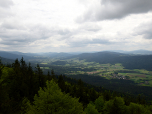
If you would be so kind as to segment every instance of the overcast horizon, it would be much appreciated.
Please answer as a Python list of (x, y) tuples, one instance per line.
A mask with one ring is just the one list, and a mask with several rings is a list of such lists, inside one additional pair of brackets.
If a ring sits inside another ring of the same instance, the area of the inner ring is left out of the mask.
[(41, 52), (90, 52), (94, 51), (115, 50), (122, 50), (126, 51), (139, 50), (152, 50), (152, 0), (129, 0), (125, 1), (119, 0), (0, 0), (0, 51), (9, 51), (30, 52), (34, 53)]

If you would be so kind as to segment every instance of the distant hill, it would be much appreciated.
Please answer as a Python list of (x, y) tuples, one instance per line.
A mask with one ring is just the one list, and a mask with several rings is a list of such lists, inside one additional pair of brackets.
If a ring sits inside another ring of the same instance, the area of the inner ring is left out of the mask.
[(152, 51), (144, 50), (134, 50), (136, 51), (131, 51), (127, 53), (130, 54), (134, 54), (147, 55), (152, 55)]
[(4, 58), (16, 60), (15, 59), (19, 58), (17, 59), (21, 59), (23, 56), (25, 60), (32, 59), (33, 59), (33, 57), (21, 54), (15, 54), (10, 52), (0, 51), (0, 56)]
[(38, 57), (42, 57), (55, 58), (61, 58), (68, 57), (73, 55), (75, 54), (61, 52), (60, 53), (54, 52), (49, 52), (35, 53), (28, 53), (14, 52), (9, 52), (11, 53), (24, 56)]
[(27, 56), (35, 57), (41, 55), (38, 53), (24, 53), (16, 51), (10, 51), (8, 52), (16, 55)]
[(152, 51), (144, 50), (139, 50), (129, 51), (117, 50), (113, 50), (110, 52), (115, 52), (127, 54), (141, 55), (152, 55)]
[(70, 57), (73, 58), (79, 58), (81, 60), (85, 60), (89, 62), (96, 62), (102, 64), (106, 64), (108, 63), (113, 64), (120, 63), (127, 69), (141, 69), (152, 70), (152, 55), (135, 55), (120, 53), (115, 52), (111, 52), (105, 51), (105, 52), (89, 53), (85, 53), (78, 55)]
[(54, 58), (63, 58), (73, 56), (73, 54), (71, 54), (62, 52), (60, 53), (47, 53), (43, 55), (47, 55), (47, 57)]
[(5, 51), (0, 51), (0, 56), (8, 59), (13, 59), (14, 60), (18, 58), (19, 59), (23, 57), (24, 57), (25, 61), (26, 60), (37, 58), (39, 59), (44, 58), (56, 58), (61, 59), (67, 57), (73, 56), (73, 54), (67, 53), (62, 53), (64, 52), (60, 53), (53, 52), (39, 53), (25, 53), (14, 51), (7, 52)]
[(14, 60), (1, 57), (0, 58), (0, 59), (3, 65), (4, 64), (10, 64), (14, 63)]
[(117, 59), (122, 56), (127, 56), (127, 54), (119, 53), (115, 52), (103, 51), (105, 52), (90, 53), (84, 53), (74, 56), (68, 58), (68, 59), (73, 58), (79, 58), (80, 60), (84, 60), (84, 59), (89, 62), (95, 62), (103, 64), (107, 64), (108, 63), (113, 64), (117, 63), (118, 60)]
[[(121, 53), (115, 52), (105, 51), (93, 53), (84, 53), (77, 55), (69, 53), (57, 53), (53, 52), (39, 53), (28, 53), (14, 52), (10, 52), (0, 51), (0, 56), (4, 58), (9, 59), (15, 60), (17, 57), (20, 60), (23, 56), (25, 60), (30, 60), (30, 62), (37, 60), (35, 59), (42, 60), (40, 59), (56, 58), (62, 60), (62, 59), (79, 58), (81, 60), (85, 60), (89, 62), (96, 62), (102, 64), (106, 64), (108, 63), (113, 64), (120, 63), (127, 69), (141, 69), (152, 70), (152, 56), (151, 51), (141, 50), (136, 50), (138, 51), (126, 52)], [(60, 63), (61, 65), (61, 61), (57, 61)], [(134, 54), (137, 53), (139, 54)]]

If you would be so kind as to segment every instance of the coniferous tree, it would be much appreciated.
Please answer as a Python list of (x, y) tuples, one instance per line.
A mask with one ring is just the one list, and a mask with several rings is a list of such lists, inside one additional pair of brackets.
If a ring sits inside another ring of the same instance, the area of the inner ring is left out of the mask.
[(79, 79), (78, 82), (78, 88), (77, 93), (76, 93), (78, 98), (80, 98), (79, 101), (82, 102), (83, 100), (84, 89), (82, 88), (84, 87), (83, 83), (81, 79)]
[(41, 87), (39, 91), (38, 90), (38, 95), (35, 95), (33, 105), (30, 104), (30, 102), (27, 102), (27, 105), (28, 107), (26, 111), (27, 114), (80, 114), (84, 113), (82, 105), (78, 102), (78, 99), (74, 98), (73, 98), (67, 94), (61, 92), (61, 90), (57, 84), (56, 84), (54, 80), (51, 80), (46, 82), (47, 87), (42, 89)]
[(43, 76), (43, 72), (40, 68), (39, 64), (38, 63), (36, 68), (35, 66), (36, 70), (35, 72), (36, 74), (39, 86), (40, 87), (44, 87), (45, 85), (45, 81)]
[(51, 80), (51, 76), (49, 71), (48, 70), (47, 79), (48, 80), (50, 81)]
[(65, 85), (65, 81), (64, 83), (63, 76), (61, 75), (59, 75), (58, 80), (58, 84), (62, 91), (65, 91), (66, 86)]
[(7, 81), (4, 77), (6, 77), (1, 75), (5, 75), (3, 73), (4, 68), (5, 69), (3, 64), (1, 62), (1, 58), (0, 61), (0, 113), (9, 113), (10, 109), (9, 104), (10, 106), (9, 101), (10, 101), (8, 93), (8, 86), (6, 85)]
[(0, 80), (2, 75), (2, 70), (4, 67), (1, 61), (1, 58), (0, 61)]
[(33, 96), (36, 94), (39, 89), (39, 85), (38, 87), (37, 82), (36, 78), (37, 78), (35, 74), (34, 76), (34, 72), (30, 63), (29, 64), (27, 69), (27, 73), (28, 77), (27, 83), (29, 90), (29, 96), (27, 97), (31, 102), (33, 100)]
[(51, 71), (51, 79), (54, 79), (55, 81), (55, 74), (53, 68)]

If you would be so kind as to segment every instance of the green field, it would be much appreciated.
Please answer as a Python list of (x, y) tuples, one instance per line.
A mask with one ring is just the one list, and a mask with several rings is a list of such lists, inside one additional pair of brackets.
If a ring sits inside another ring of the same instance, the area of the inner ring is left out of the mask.
[[(152, 71), (148, 71), (144, 69), (131, 69), (133, 70), (128, 69), (124, 69), (124, 68), (121, 63), (113, 64), (101, 64), (94, 62), (87, 62), (84, 60), (80, 60), (76, 58), (73, 59), (63, 60), (60, 62), (66, 62), (66, 64), (64, 65), (60, 65), (59, 62), (58, 63), (58, 65), (55, 65), (51, 66), (52, 62), (55, 62), (60, 60), (55, 59), (51, 60), (50, 59), (48, 63), (45, 61), (40, 63), (40, 64), (45, 66), (41, 67), (44, 71), (46, 70), (53, 69), (57, 71), (57, 72), (61, 72), (63, 75), (63, 73), (67, 75), (87, 74), (90, 75), (94, 76), (98, 76), (105, 77), (107, 79), (116, 79), (131, 80), (138, 84), (138, 85), (145, 86), (151, 86), (152, 88)], [(60, 70), (56, 70), (57, 67)]]

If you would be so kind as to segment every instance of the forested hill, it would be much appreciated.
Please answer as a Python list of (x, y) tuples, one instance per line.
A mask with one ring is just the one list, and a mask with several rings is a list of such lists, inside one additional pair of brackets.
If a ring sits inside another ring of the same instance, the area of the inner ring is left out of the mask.
[(1, 57), (9, 59), (13, 59), (14, 60), (18, 58), (19, 59), (21, 59), (23, 56), (25, 60), (37, 59), (41, 59), (54, 58), (59, 59), (72, 56), (76, 54), (66, 53), (62, 53), (64, 52), (59, 53), (55, 52), (50, 52), (36, 53), (25, 53), (13, 51), (7, 52), (9, 51), (0, 51), (0, 57)]
[[(7, 59), (11, 59), (15, 60), (16, 58), (21, 59), (21, 57), (24, 57), (25, 60), (28, 60), (33, 61), (37, 59), (41, 60), (42, 59), (48, 59), (52, 58), (59, 59), (64, 59), (64, 58), (68, 59), (75, 58), (79, 58), (81, 60), (85, 60), (89, 62), (96, 62), (102, 64), (106, 64), (108, 63), (113, 64), (120, 63), (122, 64), (124, 68), (129, 69), (145, 69), (151, 71), (152, 71), (152, 67), (151, 69), (152, 63), (152, 55), (142, 55), (130, 54), (114, 52), (104, 51), (105, 52), (88, 53), (83, 53), (78, 55), (74, 55), (70, 53), (56, 53), (52, 52), (42, 53), (28, 53), (14, 52), (10, 52), (0, 51), (0, 57), (7, 58)], [(6, 62), (8, 61), (6, 60), (5, 60)], [(3, 58), (2, 61), (3, 63)], [(10, 63), (9, 61), (8, 63)]]
[(0, 62), (0, 114), (152, 114), (152, 108), (151, 101), (146, 102), (144, 96), (140, 95), (136, 97), (129, 94), (125, 94), (114, 91), (107, 90), (102, 87), (97, 87), (84, 83), (81, 79), (77, 80), (61, 75), (55, 75), (53, 70), (45, 76), (37, 63), (34, 71), (31, 65), (26, 63), (23, 58), (19, 61), (17, 58), (15, 61), (11, 66), (12, 67), (7, 67)]
[(86, 61), (91, 62), (96, 62), (102, 64), (106, 64), (108, 63), (113, 64), (120, 63), (127, 69), (142, 69), (151, 70), (152, 72), (152, 67), (151, 69), (152, 63), (152, 55), (134, 55), (119, 53), (115, 52), (111, 52), (105, 51), (105, 52), (89, 53), (85, 53), (71, 57), (72, 58), (79, 58), (81, 60), (85, 59)]
[(14, 60), (1, 57), (0, 58), (4, 65), (5, 64), (11, 64), (15, 61)]
[(8, 59), (13, 59), (14, 60), (18, 58), (19, 59), (21, 59), (24, 55), (24, 58), (25, 60), (29, 59), (33, 59), (34, 57), (26, 55), (25, 55), (22, 53), (17, 53), (19, 54), (16, 53), (3, 51), (0, 51), (0, 57), (2, 57)]

